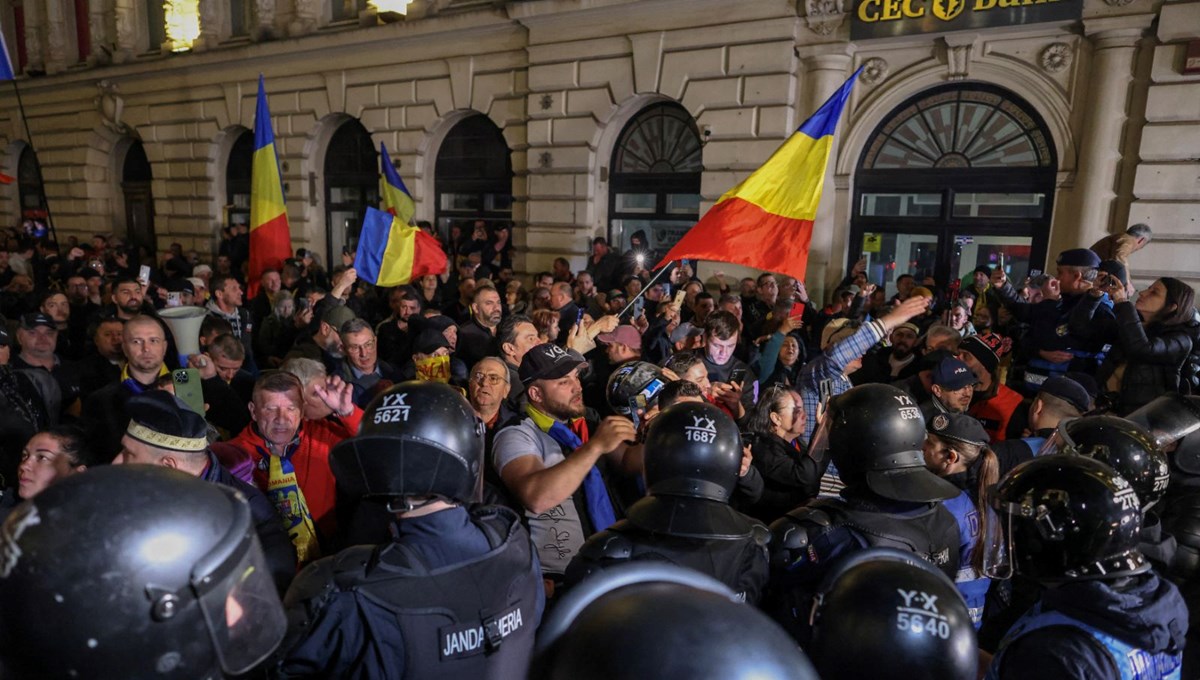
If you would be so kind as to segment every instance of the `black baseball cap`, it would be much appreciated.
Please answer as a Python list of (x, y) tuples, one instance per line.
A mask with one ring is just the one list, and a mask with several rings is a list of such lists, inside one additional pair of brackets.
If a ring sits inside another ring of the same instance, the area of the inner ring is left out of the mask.
[(557, 379), (566, 376), (578, 367), (587, 363), (577, 352), (565, 350), (551, 343), (543, 343), (532, 348), (525, 355), (519, 367), (519, 376), (523, 385), (528, 385), (536, 380), (545, 379)]
[(928, 431), (942, 438), (979, 446), (988, 445), (989, 437), (982, 424), (973, 416), (962, 413), (939, 413), (929, 420)]
[(39, 326), (57, 330), (57, 326), (53, 320), (47, 315), (41, 312), (31, 312), (21, 316), (20, 323), (20, 327), (24, 330), (32, 330)]
[(1092, 398), (1084, 386), (1070, 378), (1059, 376), (1051, 376), (1044, 381), (1039, 390), (1039, 394), (1044, 393), (1061, 399), (1069, 403), (1081, 413), (1089, 411), (1092, 406)]

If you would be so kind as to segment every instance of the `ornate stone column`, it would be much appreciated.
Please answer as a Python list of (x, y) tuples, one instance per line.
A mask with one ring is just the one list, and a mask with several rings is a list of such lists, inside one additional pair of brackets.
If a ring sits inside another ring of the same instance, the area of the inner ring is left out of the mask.
[(120, 63), (132, 60), (137, 50), (137, 20), (138, 14), (135, 4), (136, 0), (114, 0), (115, 20), (115, 42), (113, 52), (113, 62)]
[(113, 19), (114, 10), (112, 0), (89, 0), (89, 29), (91, 44), (91, 51), (87, 58), (88, 65), (95, 66), (111, 63), (112, 57), (111, 51), (114, 42)]
[(31, 0), (25, 7), (25, 40), (27, 57), (26, 72), (31, 73), (44, 73), (46, 69), (43, 40), (42, 35), (45, 19), (45, 0)]
[[(835, 283), (830, 277), (840, 277), (844, 253), (843, 237), (847, 230), (846, 225), (835, 224), (835, 188), (834, 177), (839, 135), (835, 134), (827, 167), (822, 195), (814, 223), (809, 253), (806, 286), (816, 305), (823, 299), (824, 288)], [(853, 60), (848, 47), (843, 44), (839, 46), (827, 45), (811, 47), (824, 53), (803, 57), (805, 72), (802, 88), (803, 93), (797, 123), (802, 122), (819, 108), (843, 83), (850, 74)], [(835, 239), (836, 234), (842, 234), (843, 239)], [(847, 116), (843, 114), (843, 128)]]
[(1083, 20), (1084, 30), (1093, 47), (1092, 60), (1087, 78), (1088, 86), (1087, 101), (1082, 103), (1085, 115), (1079, 147), (1078, 173), (1075, 184), (1077, 229), (1075, 234), (1056, 234), (1055, 245), (1060, 248), (1088, 246), (1109, 233), (1116, 200), (1115, 182), (1122, 155), (1122, 145), (1133, 76), (1133, 63), (1137, 46), (1154, 19), (1154, 14), (1134, 15)]
[(62, 0), (41, 0), (45, 3), (46, 21), (46, 47), (45, 56), (47, 73), (52, 74), (60, 72), (76, 61), (77, 53), (77, 47), (73, 45), (73, 40), (69, 43), (67, 38), (66, 9)]

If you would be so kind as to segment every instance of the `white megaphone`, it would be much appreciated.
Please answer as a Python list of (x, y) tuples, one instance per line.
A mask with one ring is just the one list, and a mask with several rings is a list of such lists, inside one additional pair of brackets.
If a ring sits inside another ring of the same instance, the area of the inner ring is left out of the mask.
[(200, 353), (199, 340), (201, 325), (208, 312), (204, 308), (192, 306), (166, 308), (159, 311), (159, 316), (167, 325), (173, 335), (181, 366), (186, 367), (188, 356)]

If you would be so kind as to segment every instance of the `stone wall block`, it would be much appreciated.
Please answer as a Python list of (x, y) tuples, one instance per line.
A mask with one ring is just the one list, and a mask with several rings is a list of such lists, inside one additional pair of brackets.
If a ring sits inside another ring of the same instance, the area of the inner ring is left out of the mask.
[[(290, 112), (300, 113), (301, 112), (311, 112), (318, 119), (322, 118), (330, 113), (330, 109), (328, 93), (324, 90), (311, 90), (300, 92), (298, 96), (298, 106), (290, 110)], [(273, 104), (271, 104), (271, 112), (273, 117), (278, 117), (283, 111), (275, 109)]]
[(1151, 88), (1148, 95), (1146, 118), (1148, 122), (1195, 121), (1200, 120), (1200, 96), (1197, 96), (1197, 86), (1193, 84), (1179, 83), (1180, 84), (1159, 85)]
[(359, 117), (364, 109), (377, 107), (379, 105), (377, 87), (373, 84), (369, 85), (353, 86), (346, 88), (345, 103), (344, 111), (352, 116)]
[(756, 116), (754, 110), (749, 108), (739, 108), (737, 109), (707, 109), (696, 120), (698, 126), (701, 130), (710, 129), (712, 133), (710, 140), (728, 139), (732, 138), (739, 139), (753, 137)]
[(783, 106), (767, 106), (758, 108), (758, 123), (755, 130), (758, 136), (784, 138), (790, 135), (797, 126), (791, 107)]
[(487, 109), (480, 109), (502, 128), (514, 125), (523, 125), (525, 118), (525, 98), (520, 98), (494, 99)]
[(1188, 200), (1195, 200), (1200, 194), (1200, 164), (1158, 164), (1143, 162), (1138, 166), (1133, 193), (1139, 199)]
[(566, 92), (566, 109), (568, 114), (589, 114), (601, 119), (607, 118), (614, 106), (611, 93), (607, 88), (590, 88)]
[(1200, 159), (1200, 120), (1191, 123), (1167, 125), (1148, 125), (1143, 128), (1141, 148), (1139, 154), (1143, 161), (1187, 161)]
[(455, 109), (453, 97), (451, 91), (449, 80), (444, 79), (436, 80), (422, 80), (417, 82), (417, 95), (418, 101), (432, 103), (436, 110), (438, 116), (446, 114)]
[(415, 83), (411, 81), (394, 83), (382, 83), (378, 85), (378, 103), (384, 105), (399, 105), (411, 103), (415, 101)]
[(662, 74), (658, 89), (661, 94), (677, 99), (681, 96), (686, 83), (690, 80), (717, 78), (725, 75), (725, 50), (721, 46), (703, 49), (678, 52), (668, 52), (662, 56)]
[(528, 71), (529, 90), (536, 92), (560, 89), (571, 89), (578, 86), (579, 75), (577, 63), (573, 61), (559, 63), (547, 64), (531, 64)]
[(739, 45), (733, 45), (728, 48), (728, 75), (775, 73), (791, 73), (795, 71), (794, 44), (790, 41), (778, 41)]
[(792, 90), (790, 81), (791, 76), (787, 74), (779, 74), (775, 75), (755, 76), (746, 77), (744, 81), (743, 100), (745, 104), (757, 104), (792, 105)]
[(418, 128), (427, 130), (432, 128), (439, 116), (436, 108), (431, 104), (419, 104), (405, 107), (404, 116), (404, 122), (406, 127), (410, 129)]
[(740, 106), (741, 78), (723, 78), (709, 80), (690, 81), (686, 85), (685, 91), (680, 100), (684, 107), (695, 115), (708, 108), (718, 108)]
[(1157, 31), (1159, 40), (1163, 42), (1180, 41), (1200, 37), (1200, 2), (1176, 2), (1163, 4), (1161, 7)]
[(552, 120), (552, 139), (555, 144), (569, 143), (578, 144), (588, 144), (595, 135), (597, 128), (595, 120), (590, 117), (561, 118)]

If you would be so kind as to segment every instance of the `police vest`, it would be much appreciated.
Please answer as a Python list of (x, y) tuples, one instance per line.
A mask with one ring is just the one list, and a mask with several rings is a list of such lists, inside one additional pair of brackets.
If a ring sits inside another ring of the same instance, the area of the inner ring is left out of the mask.
[(567, 569), (567, 584), (576, 583), (592, 573), (602, 570), (605, 562), (613, 561), (648, 560), (671, 563), (707, 574), (730, 587), (741, 600), (755, 603), (761, 594), (769, 575), (767, 548), (769, 533), (765, 526), (756, 523), (750, 536), (740, 538), (720, 539), (685, 538), (652, 533), (633, 525), (627, 520), (621, 520), (607, 530), (596, 534), (587, 541)]
[[(911, 552), (927, 560), (952, 579), (956, 576), (960, 560), (958, 525), (951, 513), (939, 503), (933, 504), (925, 511), (911, 515), (894, 514), (857, 507), (840, 498), (820, 498), (790, 512), (781, 520), (771, 526), (777, 537), (783, 529), (788, 536), (783, 541), (772, 541), (772, 550), (794, 550), (798, 547), (806, 548), (812, 537), (830, 532), (839, 527), (850, 529), (870, 547), (889, 547)], [(788, 522), (804, 531), (798, 532), (786, 532)], [(804, 546), (794, 546), (795, 540), (804, 540)], [(773, 562), (779, 563), (778, 554), (772, 556)]]
[(968, 494), (963, 492), (956, 498), (943, 502), (943, 506), (954, 516), (959, 527), (961, 543), (968, 546), (961, 555), (959, 568), (955, 576), (955, 584), (966, 602), (971, 619), (977, 629), (980, 627), (987, 594), (991, 580), (980, 575), (973, 565), (975, 552), (979, 549), (981, 530), (980, 516), (974, 503)]
[(386, 637), (389, 627), (400, 634), (394, 639), (384, 640), (376, 652), (386, 653), (387, 645), (403, 644), (402, 673), (389, 673), (387, 677), (408, 679), (459, 678), (509, 679), (526, 677), (538, 623), (536, 609), (537, 589), (543, 587), (535, 570), (529, 536), (515, 511), (494, 506), (471, 511), (473, 523), (485, 533), (493, 549), (471, 561), (430, 570), (415, 552), (401, 543), (392, 543), (378, 549), (367, 546), (346, 550), (338, 555), (333, 581), (337, 590), (354, 593), (389, 615), (372, 621), (368, 637)]
[(998, 652), (986, 676), (987, 680), (999, 680), (1006, 648), (1019, 638), (1034, 631), (1053, 626), (1070, 626), (1086, 633), (1099, 643), (1110, 655), (1123, 680), (1180, 680), (1182, 655), (1146, 651), (1133, 646), (1101, 630), (1056, 611), (1043, 611), (1041, 601), (1016, 622), (1002, 641)]

